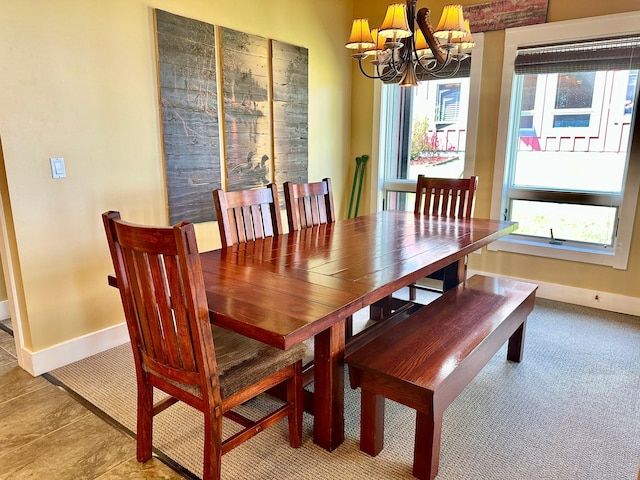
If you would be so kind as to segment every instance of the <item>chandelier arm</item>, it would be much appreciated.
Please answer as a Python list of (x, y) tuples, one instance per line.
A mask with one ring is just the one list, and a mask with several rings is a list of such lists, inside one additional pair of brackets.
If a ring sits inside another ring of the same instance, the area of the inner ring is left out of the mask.
[(461, 60), (456, 59), (456, 67), (454, 71), (453, 72), (449, 72), (448, 71), (446, 75), (438, 75), (438, 74), (441, 70), (434, 72), (430, 72), (434, 77), (439, 78), (447, 78), (454, 77), (458, 72), (460, 68), (461, 64)]
[(444, 58), (444, 62), (439, 64), (429, 73), (436, 74), (442, 71), (451, 63), (452, 57), (449, 49), (446, 49), (446, 55)]
[[(380, 79), (383, 77), (379, 75), (379, 70), (377, 76), (368, 74), (364, 69), (362, 65), (362, 58), (358, 58), (358, 63), (361, 73), (366, 77), (370, 79)], [(376, 69), (377, 70), (378, 66)]]
[(376, 79), (384, 81), (386, 80), (390, 80), (400, 73), (397, 70), (393, 69), (386, 73), (385, 74), (384, 69), (380, 73), (380, 65), (376, 65), (376, 75), (372, 75), (367, 73), (364, 69), (362, 63), (363, 58), (357, 58), (358, 62), (359, 68), (362, 74), (366, 77), (370, 79)]
[[(404, 46), (400, 49), (403, 50), (397, 54), (399, 57), (397, 61), (395, 57), (396, 52), (394, 49), (390, 49), (390, 62), (389, 66), (394, 73), (394, 75), (387, 78), (393, 78), (393, 76), (399, 75), (403, 72), (401, 68), (405, 62), (404, 51)], [(404, 42), (403, 40), (403, 46)]]
[(382, 72), (383, 73), (379, 73), (379, 77), (383, 82), (390, 81), (401, 73), (396, 66), (392, 67), (390, 65), (388, 69), (385, 74), (384, 68)]

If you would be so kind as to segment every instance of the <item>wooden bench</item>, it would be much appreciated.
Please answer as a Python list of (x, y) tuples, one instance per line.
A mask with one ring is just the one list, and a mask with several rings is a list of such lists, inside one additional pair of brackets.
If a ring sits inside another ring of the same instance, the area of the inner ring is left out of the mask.
[(384, 403), (386, 397), (417, 410), (413, 468), (413, 475), (420, 479), (433, 479), (438, 471), (442, 418), (445, 410), (508, 339), (507, 359), (516, 362), (522, 360), (526, 320), (534, 306), (536, 285), (504, 279), (476, 275), (404, 319), (379, 328), (375, 338), (346, 352), (345, 360), (349, 366), (351, 387), (361, 387), (361, 417), (360, 450), (375, 457), (382, 449), (384, 434)]

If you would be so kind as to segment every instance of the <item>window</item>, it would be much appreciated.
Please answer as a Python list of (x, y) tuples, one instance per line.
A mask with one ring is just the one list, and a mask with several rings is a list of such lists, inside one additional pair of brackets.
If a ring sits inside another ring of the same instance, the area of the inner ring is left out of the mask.
[(473, 61), (462, 67), (454, 78), (437, 78), (419, 83), (417, 87), (403, 89), (395, 84), (382, 84), (380, 91), (380, 143), (378, 147), (380, 162), (379, 176), (381, 191), (378, 200), (378, 208), (412, 210), (414, 205), (415, 181), (419, 174), (435, 177), (459, 178), (473, 174), (479, 92), (479, 80), (481, 73), (482, 45), (483, 34), (474, 34), (476, 45), (472, 52)]
[[(437, 98), (438, 102), (436, 106), (435, 122), (436, 130), (441, 130), (459, 121), (460, 114), (460, 101), (461, 91), (464, 82), (464, 88), (468, 99), (468, 91), (469, 85), (468, 78), (455, 82), (439, 83), (437, 86)], [(466, 107), (463, 112), (466, 114)], [(428, 96), (426, 100), (428, 101)], [(466, 120), (465, 125), (466, 128)]]
[[(505, 144), (498, 145), (495, 182), (504, 186), (496, 190), (492, 205), (492, 215), (519, 222), (519, 229), (506, 240), (491, 248), (608, 265), (625, 269), (638, 191), (638, 174), (633, 172), (635, 162), (630, 161), (638, 92), (637, 77), (640, 66), (640, 34), (620, 36), (620, 30), (603, 21), (591, 29), (585, 25), (593, 23), (593, 18), (583, 21), (567, 22), (507, 31), (502, 92), (510, 92), (510, 101), (501, 104), (500, 135)], [(593, 33), (597, 37), (584, 41), (584, 33), (576, 35), (576, 31)]]

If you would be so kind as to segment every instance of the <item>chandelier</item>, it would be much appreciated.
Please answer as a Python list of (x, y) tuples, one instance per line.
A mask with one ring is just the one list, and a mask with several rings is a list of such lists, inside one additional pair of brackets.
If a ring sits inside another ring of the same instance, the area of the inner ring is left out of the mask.
[[(436, 29), (430, 25), (430, 12), (428, 8), (422, 8), (415, 14), (416, 0), (406, 0), (406, 5), (397, 3), (389, 5), (382, 24), (379, 29), (370, 30), (368, 19), (360, 18), (353, 21), (351, 33), (345, 48), (353, 50), (352, 57), (358, 61), (361, 72), (368, 78), (379, 79), (386, 83), (398, 82), (401, 87), (417, 86), (418, 81), (431, 77), (444, 78), (454, 76), (458, 71), (463, 60), (469, 57), (468, 51), (475, 46), (470, 30), (468, 21), (463, 19), (462, 5), (446, 5)], [(363, 59), (370, 57), (374, 73), (367, 73), (363, 65)]]

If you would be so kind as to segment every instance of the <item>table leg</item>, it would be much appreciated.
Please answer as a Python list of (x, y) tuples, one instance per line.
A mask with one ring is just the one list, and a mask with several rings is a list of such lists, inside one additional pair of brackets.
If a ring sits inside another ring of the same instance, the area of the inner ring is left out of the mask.
[(315, 336), (314, 365), (314, 443), (329, 451), (336, 449), (344, 440), (344, 370), (345, 322), (343, 318), (328, 329)]

